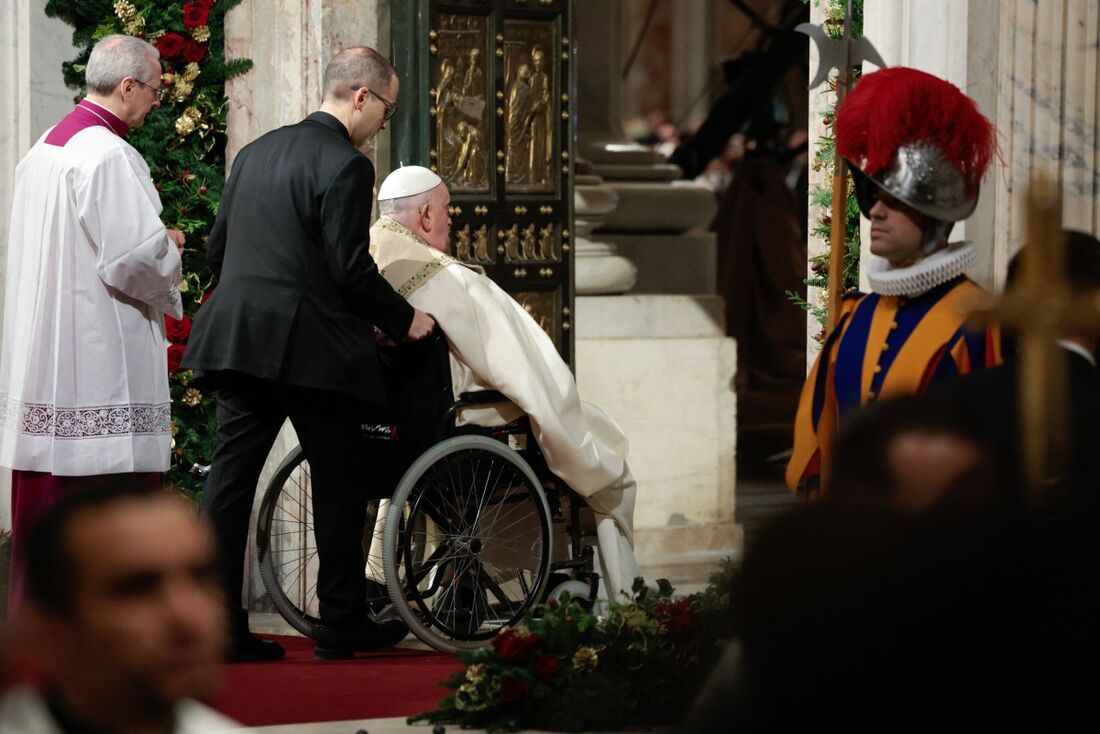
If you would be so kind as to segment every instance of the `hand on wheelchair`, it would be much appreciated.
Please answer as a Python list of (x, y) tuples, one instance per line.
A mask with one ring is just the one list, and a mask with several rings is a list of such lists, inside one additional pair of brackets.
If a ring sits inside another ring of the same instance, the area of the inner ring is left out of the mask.
[(406, 341), (418, 341), (431, 335), (435, 329), (436, 323), (432, 316), (415, 308), (413, 319), (406, 337)]

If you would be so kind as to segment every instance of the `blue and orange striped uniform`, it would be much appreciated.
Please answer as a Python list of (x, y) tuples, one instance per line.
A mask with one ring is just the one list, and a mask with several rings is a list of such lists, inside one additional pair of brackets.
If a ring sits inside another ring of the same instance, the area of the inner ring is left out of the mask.
[(826, 340), (803, 388), (794, 428), (794, 450), (786, 471), (787, 484), (794, 492), (813, 478), (827, 479), (839, 422), (850, 412), (878, 399), (917, 393), (933, 382), (993, 366), (1001, 363), (1000, 336), (996, 326), (975, 329), (965, 325), (967, 306), (983, 292), (980, 286), (962, 275), (917, 297), (908, 298), (862, 293), (844, 300), (838, 325)]

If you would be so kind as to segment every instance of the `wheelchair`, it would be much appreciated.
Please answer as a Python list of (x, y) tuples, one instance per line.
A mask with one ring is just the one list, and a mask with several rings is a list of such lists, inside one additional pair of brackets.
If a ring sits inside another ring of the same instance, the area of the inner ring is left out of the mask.
[[(584, 526), (586, 502), (549, 470), (525, 417), (499, 428), (456, 427), (456, 416), (466, 409), (507, 400), (495, 390), (464, 394), (454, 401), (446, 340), (438, 333), (424, 342), (379, 351), (389, 404), (384, 421), (363, 424), (363, 445), (375, 492), (388, 498), (369, 501), (363, 533), (368, 615), (377, 621), (400, 618), (421, 641), (438, 650), (453, 653), (485, 646), (501, 627), (517, 624), (530, 607), (567, 590), (573, 597), (595, 602), (599, 579), (594, 567), (593, 533)], [(309, 465), (298, 446), (281, 463), (264, 491), (256, 531), (261, 578), (276, 610), (294, 629), (313, 638), (320, 622), (316, 590), (317, 551), (313, 534)]]

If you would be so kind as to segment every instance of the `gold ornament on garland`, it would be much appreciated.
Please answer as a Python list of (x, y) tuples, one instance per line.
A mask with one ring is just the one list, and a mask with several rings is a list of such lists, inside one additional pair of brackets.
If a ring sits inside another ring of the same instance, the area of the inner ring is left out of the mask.
[(186, 114), (182, 114), (175, 122), (175, 129), (178, 135), (185, 137), (193, 132), (196, 128), (195, 120), (190, 116)]
[(194, 62), (190, 62), (185, 66), (182, 76), (183, 81), (193, 83), (200, 73), (200, 68), (198, 63)]
[(139, 17), (134, 20), (125, 24), (124, 29), (124, 33), (128, 35), (138, 37), (143, 35), (144, 27), (145, 27), (143, 18)]
[(598, 663), (598, 655), (595, 649), (585, 646), (579, 648), (572, 657), (573, 666), (577, 669), (586, 672), (591, 672), (597, 669)]
[(211, 36), (209, 26), (203, 25), (202, 26), (198, 26), (191, 30), (191, 37), (197, 42), (202, 43), (208, 42)]
[(182, 402), (189, 407), (195, 407), (201, 402), (202, 396), (201, 392), (195, 388), (189, 387), (185, 392), (182, 398)]
[(116, 16), (125, 23), (131, 21), (137, 14), (137, 9), (132, 3), (127, 0), (119, 0), (113, 5)]
[(187, 100), (193, 92), (194, 88), (193, 83), (178, 75), (173, 86), (171, 96), (172, 100), (176, 103), (181, 103)]

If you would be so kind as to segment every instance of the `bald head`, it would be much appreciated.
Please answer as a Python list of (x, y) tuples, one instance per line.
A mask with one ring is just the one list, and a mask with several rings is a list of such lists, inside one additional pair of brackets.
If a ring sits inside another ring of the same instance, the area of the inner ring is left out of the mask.
[(373, 49), (364, 46), (345, 49), (336, 55), (326, 68), (324, 76), (324, 95), (326, 101), (347, 101), (355, 91), (364, 86), (377, 93), (384, 93), (396, 75), (395, 69), (387, 59)]

